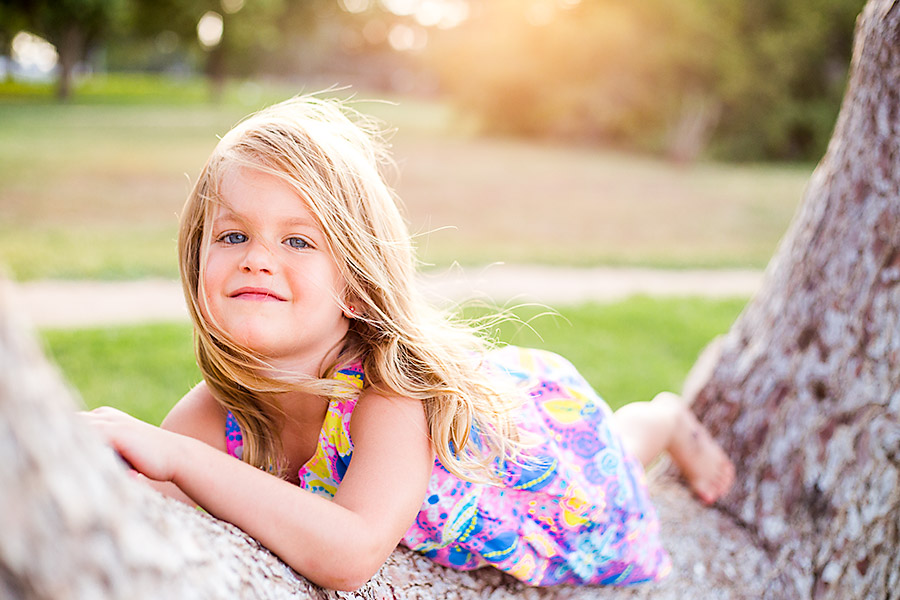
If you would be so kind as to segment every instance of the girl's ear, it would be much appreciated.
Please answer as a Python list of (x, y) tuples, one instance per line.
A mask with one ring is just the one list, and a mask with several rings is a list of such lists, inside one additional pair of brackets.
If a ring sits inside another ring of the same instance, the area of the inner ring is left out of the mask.
[(362, 315), (361, 303), (357, 297), (348, 291), (343, 303), (343, 313), (345, 317), (352, 320), (358, 318)]

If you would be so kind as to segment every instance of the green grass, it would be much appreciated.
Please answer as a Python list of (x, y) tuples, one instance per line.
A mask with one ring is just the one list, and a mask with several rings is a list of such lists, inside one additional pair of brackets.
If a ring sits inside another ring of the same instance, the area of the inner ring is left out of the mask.
[[(702, 348), (716, 335), (726, 331), (744, 305), (744, 300), (664, 299), (637, 298), (612, 304), (589, 304), (561, 309), (558, 316), (537, 316), (546, 311), (536, 308), (523, 308), (515, 312), (529, 327), (507, 321), (499, 330), (499, 338), (513, 344), (550, 349), (570, 359), (613, 408), (635, 401), (648, 400), (661, 390), (679, 390), (686, 374)], [(184, 323), (113, 328), (44, 331), (43, 336), (51, 356), (57, 361), (66, 377), (76, 386), (88, 407), (107, 405), (115, 406), (157, 425), (169, 409), (200, 377), (193, 360), (190, 327)]]
[[(72, 104), (146, 104), (150, 102), (161, 102), (169, 104), (194, 104), (204, 102), (210, 98), (209, 88), (203, 80), (191, 78), (163, 78), (151, 75), (135, 74), (101, 75), (77, 79), (72, 97), (67, 103)], [(29, 83), (7, 80), (0, 83), (0, 94), (6, 102), (33, 103), (56, 103), (56, 82), (36, 83)], [(234, 91), (232, 87), (227, 95), (230, 101)]]
[[(713, 163), (679, 166), (655, 159), (590, 148), (572, 148), (523, 141), (472, 137), (464, 119), (441, 102), (400, 99), (396, 103), (362, 102), (356, 108), (376, 115), (397, 131), (392, 140), (400, 176), (396, 183), (424, 262), (476, 264), (498, 261), (585, 265), (610, 264), (670, 267), (762, 267), (767, 263), (796, 208), (811, 169), (809, 165), (732, 165)], [(112, 76), (84, 81), (71, 104), (53, 103), (51, 89), (0, 83), (0, 263), (6, 263), (16, 277), (117, 278), (174, 273), (177, 218), (190, 186), (220, 136), (246, 113), (304, 90), (304, 86), (238, 82), (228, 87), (220, 104), (208, 103), (204, 81), (140, 76)]]
[(637, 297), (624, 301), (607, 304), (592, 303), (559, 309), (557, 317), (537, 307), (515, 311), (525, 324), (507, 323), (500, 328), (499, 338), (514, 345), (545, 348), (569, 359), (613, 409), (634, 401), (649, 400), (659, 392), (665, 390), (679, 392), (685, 377), (701, 351), (715, 336), (726, 332), (746, 303), (743, 299), (716, 300), (696, 298), (670, 299)]
[(59, 366), (67, 379), (79, 392), (86, 407), (91, 408), (104, 405), (114, 406), (151, 423), (159, 424), (172, 405), (201, 379), (193, 358), (191, 327), (186, 324), (154, 324), (127, 327), (62, 330), (46, 330), (41, 332), (48, 353)]

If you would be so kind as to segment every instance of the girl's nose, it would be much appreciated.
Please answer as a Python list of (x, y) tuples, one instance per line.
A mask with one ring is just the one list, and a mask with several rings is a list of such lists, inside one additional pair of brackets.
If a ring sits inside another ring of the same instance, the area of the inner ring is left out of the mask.
[(251, 240), (246, 243), (246, 250), (241, 261), (240, 268), (243, 272), (250, 273), (259, 272), (271, 274), (275, 271), (275, 260), (271, 251), (264, 243), (256, 242)]

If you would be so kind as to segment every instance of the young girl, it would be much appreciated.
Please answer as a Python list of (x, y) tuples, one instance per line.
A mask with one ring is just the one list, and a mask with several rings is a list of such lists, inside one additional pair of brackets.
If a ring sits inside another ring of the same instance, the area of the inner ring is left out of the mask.
[(449, 567), (468, 570), (491, 564), (530, 585), (632, 583), (664, 577), (671, 565), (658, 539), (658, 521), (645, 487), (643, 466), (667, 450), (701, 500), (712, 502), (728, 490), (734, 474), (731, 463), (678, 397), (668, 394), (612, 412), (570, 364), (549, 352), (511, 347), (492, 349), (472, 331), (424, 303), (415, 283), (415, 262), (409, 237), (393, 196), (380, 175), (385, 156), (376, 136), (337, 102), (305, 96), (281, 103), (248, 118), (220, 140), (185, 205), (178, 238), (184, 292), (194, 324), (196, 355), (204, 380), (176, 404), (159, 429), (105, 407), (87, 416), (125, 460), (163, 492), (196, 505), (248, 532), (306, 578), (328, 588), (354, 589), (368, 581), (399, 542)]

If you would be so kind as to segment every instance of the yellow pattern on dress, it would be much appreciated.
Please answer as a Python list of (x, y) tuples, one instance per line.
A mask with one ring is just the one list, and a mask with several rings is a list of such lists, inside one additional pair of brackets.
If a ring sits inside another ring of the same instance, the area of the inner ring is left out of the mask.
[[(322, 433), (341, 456), (347, 456), (352, 452), (351, 443), (347, 430), (350, 413), (342, 414), (338, 402), (332, 402), (326, 413), (322, 428)], [(312, 492), (323, 491), (332, 497), (336, 494), (337, 489), (331, 471), (329, 459), (325, 454), (323, 444), (319, 443), (316, 448), (315, 454), (305, 465), (307, 472), (315, 476), (315, 480), (310, 480), (307, 485), (307, 489)], [(336, 380), (346, 382), (361, 390), (363, 386), (363, 379), (360, 374), (343, 371), (338, 371), (332, 376)]]

